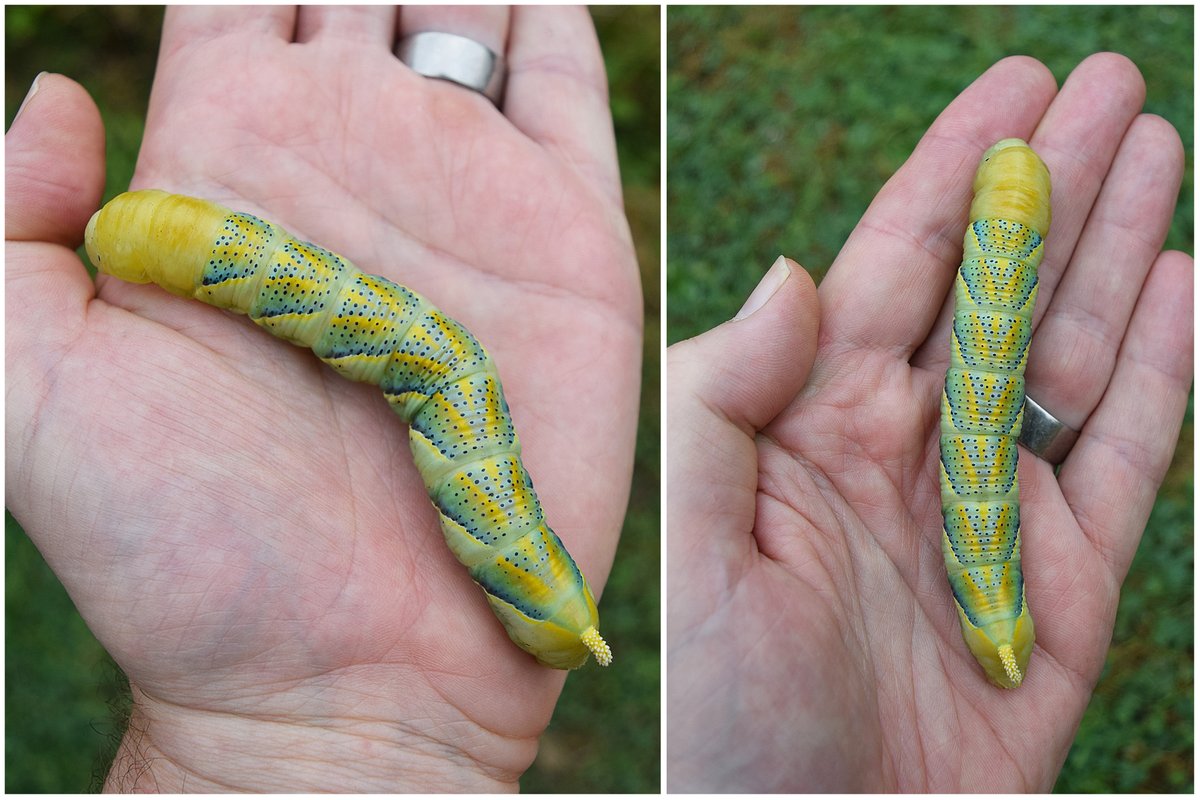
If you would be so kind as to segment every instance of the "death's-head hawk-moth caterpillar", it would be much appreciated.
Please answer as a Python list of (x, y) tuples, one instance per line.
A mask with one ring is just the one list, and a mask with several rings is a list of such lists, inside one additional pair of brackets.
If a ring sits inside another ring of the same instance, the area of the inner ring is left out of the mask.
[(1050, 222), (1050, 177), (1042, 161), (1023, 139), (1002, 139), (984, 153), (976, 175), (962, 262), (956, 281), (951, 355), (941, 407), (940, 441), (941, 451), (940, 483), (944, 523), (942, 541), (947, 572), (966, 643), (993, 684), (1013, 689), (1023, 682), (1034, 640), (1034, 626), (1026, 603), (1020, 557), (1020, 521), (1017, 474), (1017, 439), (1021, 429), (1025, 367), (1038, 284), (1037, 272)]
[(575, 562), (545, 520), (529, 476), (521, 461), (519, 443), (491, 357), (470, 333), (415, 292), (380, 277), (365, 274), (347, 260), (317, 246), (299, 241), (272, 223), (198, 199), (153, 190), (124, 193), (106, 204), (86, 225), (86, 250), (99, 271), (136, 283), (153, 282), (175, 294), (244, 314), (275, 335), (308, 348), (345, 377), (378, 385), (393, 409), (407, 424), (414, 460), (439, 517), (446, 542), (480, 588), (513, 641), (544, 665), (561, 669), (579, 668), (592, 654), (602, 666), (611, 662), (611, 651), (598, 632), (598, 615), (593, 595)]

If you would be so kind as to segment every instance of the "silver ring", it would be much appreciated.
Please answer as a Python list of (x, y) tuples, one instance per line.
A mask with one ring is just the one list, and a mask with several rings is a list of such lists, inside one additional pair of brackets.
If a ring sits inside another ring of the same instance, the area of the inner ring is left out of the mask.
[(1022, 426), (1018, 441), (1036, 455), (1051, 464), (1057, 466), (1065, 460), (1079, 436), (1079, 432), (1062, 423), (1030, 398), (1026, 396), (1024, 405)]
[(429, 31), (412, 34), (403, 38), (396, 47), (395, 53), (400, 60), (416, 72), (426, 77), (448, 81), (480, 93), (499, 106), (504, 87), (505, 67), (503, 58), (476, 40), (450, 33)]

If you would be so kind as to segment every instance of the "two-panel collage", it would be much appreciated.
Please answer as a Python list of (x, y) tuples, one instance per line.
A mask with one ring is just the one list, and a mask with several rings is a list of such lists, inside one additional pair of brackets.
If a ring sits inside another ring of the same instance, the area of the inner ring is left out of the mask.
[(664, 5), (7, 6), (5, 10), (5, 792), (10, 793), (739, 794), (1194, 793), (1194, 6)]

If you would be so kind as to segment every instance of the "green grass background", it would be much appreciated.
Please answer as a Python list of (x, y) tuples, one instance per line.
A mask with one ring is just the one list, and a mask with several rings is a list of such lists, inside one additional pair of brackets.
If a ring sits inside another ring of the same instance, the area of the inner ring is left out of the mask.
[[(732, 317), (778, 254), (793, 256), (819, 279), (880, 187), (903, 162), (936, 115), (979, 74), (1005, 55), (1026, 54), (1041, 59), (1061, 82), (1086, 55), (1103, 50), (1119, 51), (1137, 63), (1147, 82), (1146, 110), (1163, 116), (1177, 127), (1187, 150), (1187, 171), (1167, 247), (1193, 252), (1193, 9), (1189, 7), (896, 7), (670, 7), (667, 16), (667, 297), (669, 342), (692, 336)], [(1192, 413), (1190, 407), (1175, 458), (1124, 588), (1108, 662), (1055, 789), (1061, 792), (1192, 792), (1193, 783), (1193, 508)]]
[[(636, 243), (645, 295), (646, 329), (642, 407), (630, 509), (603, 602), (606, 635), (619, 656), (611, 669), (587, 669), (571, 674), (533, 766), (521, 780), (524, 792), (659, 792), (660, 557), (659, 540), (659, 132), (659, 8), (602, 7), (593, 11), (607, 64), (627, 208)], [(121, 733), (129, 695), (123, 676), (83, 623), (70, 600), (18, 524), (6, 514), (6, 676), (5, 785), (8, 792), (75, 792), (99, 790)], [(59, 71), (83, 83), (101, 108), (108, 135), (107, 198), (127, 188), (139, 147), (161, 29), (162, 9), (142, 7), (81, 8), (6, 7), (6, 127), (10, 123), (34, 76), (41, 70)]]

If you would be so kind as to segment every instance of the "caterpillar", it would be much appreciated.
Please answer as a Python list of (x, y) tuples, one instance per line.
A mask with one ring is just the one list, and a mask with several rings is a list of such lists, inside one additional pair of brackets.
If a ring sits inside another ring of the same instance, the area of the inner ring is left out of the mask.
[(1002, 139), (985, 152), (975, 176), (962, 262), (956, 279), (951, 354), (941, 406), (940, 439), (940, 486), (943, 516), (943, 555), (965, 642), (991, 682), (1003, 688), (1017, 688), (1025, 677), (1034, 640), (1034, 625), (1026, 602), (1020, 556), (1020, 518), (1017, 475), (1017, 440), (1022, 424), (1025, 367), (1038, 285), (1037, 269), (1050, 223), (1050, 176), (1043, 162), (1022, 139)]
[(149, 189), (119, 195), (92, 216), (85, 230), (85, 248), (100, 272), (134, 283), (152, 282), (173, 293), (243, 314), (276, 336), (309, 348), (343, 377), (380, 386), (391, 407), (409, 427), (409, 440), (415, 463), (437, 512), (447, 545), (477, 583), (512, 640), (546, 667), (576, 669), (591, 655), (603, 666), (611, 663), (611, 650), (599, 633), (596, 603), (584, 577), (546, 520), (520, 456), (521, 449), (492, 359), (473, 335), (418, 294), (381, 277), (365, 274), (343, 257), (295, 238), (275, 224), (198, 199)]

